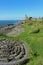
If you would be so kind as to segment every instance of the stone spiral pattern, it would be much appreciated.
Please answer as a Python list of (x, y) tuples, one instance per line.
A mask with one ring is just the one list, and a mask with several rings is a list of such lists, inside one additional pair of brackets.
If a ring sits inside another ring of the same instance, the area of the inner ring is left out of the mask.
[(23, 43), (19, 41), (10, 41), (4, 40), (0, 40), (0, 65), (16, 65), (24, 63), (27, 58), (27, 49)]

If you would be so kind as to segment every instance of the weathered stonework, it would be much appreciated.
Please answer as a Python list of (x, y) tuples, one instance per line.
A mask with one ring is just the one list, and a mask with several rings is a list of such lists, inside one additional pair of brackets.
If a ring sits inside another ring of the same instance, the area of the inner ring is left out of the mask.
[(10, 41), (3, 39), (5, 40), (0, 40), (0, 65), (11, 65), (24, 64), (22, 63), (26, 62), (27, 58), (27, 49), (23, 43), (19, 41)]

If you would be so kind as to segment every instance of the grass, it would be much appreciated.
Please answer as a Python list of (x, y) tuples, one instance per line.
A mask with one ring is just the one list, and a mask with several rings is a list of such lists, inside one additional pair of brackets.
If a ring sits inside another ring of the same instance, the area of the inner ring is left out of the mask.
[[(35, 22), (28, 22), (20, 25), (24, 28), (24, 32), (23, 32), (19, 35), (14, 37), (10, 37), (2, 35), (0, 35), (0, 38), (5, 38), (11, 40), (20, 40), (25, 42), (27, 43), (25, 43), (28, 49), (28, 57), (30, 58), (30, 62), (29, 60), (27, 64), (26, 62), (26, 65), (43, 65), (43, 21), (39, 22), (33, 21)], [(39, 33), (30, 33), (32, 32), (37, 29), (38, 29), (39, 27), (40, 31)], [(32, 25), (31, 26), (27, 25), (29, 24), (32, 23)]]

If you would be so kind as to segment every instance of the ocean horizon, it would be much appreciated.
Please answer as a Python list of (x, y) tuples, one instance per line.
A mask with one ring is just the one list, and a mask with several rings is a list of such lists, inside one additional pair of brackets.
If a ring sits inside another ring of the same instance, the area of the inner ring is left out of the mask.
[(0, 26), (3, 26), (9, 24), (19, 24), (19, 21), (17, 20), (0, 20)]

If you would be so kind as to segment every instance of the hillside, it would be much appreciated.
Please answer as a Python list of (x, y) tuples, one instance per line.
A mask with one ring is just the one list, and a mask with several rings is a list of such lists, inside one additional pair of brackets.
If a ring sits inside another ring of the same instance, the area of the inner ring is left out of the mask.
[(19, 25), (22, 26), (24, 29), (24, 31), (18, 35), (13, 37), (3, 36), (5, 35), (0, 35), (0, 38), (5, 38), (11, 40), (11, 39), (14, 40), (20, 40), (24, 42), (27, 42), (25, 43), (28, 49), (28, 55), (29, 61), (24, 65), (43, 65), (43, 21), (29, 21), (31, 22), (27, 22), (23, 24), (23, 23)]

